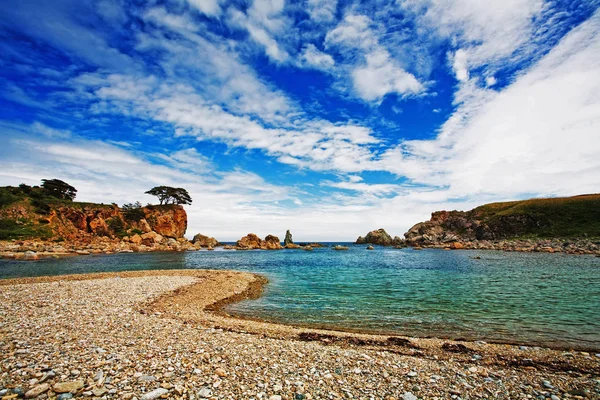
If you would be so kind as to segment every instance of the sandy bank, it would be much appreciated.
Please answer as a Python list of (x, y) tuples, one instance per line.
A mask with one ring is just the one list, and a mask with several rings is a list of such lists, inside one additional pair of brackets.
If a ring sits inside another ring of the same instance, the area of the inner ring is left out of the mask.
[(265, 280), (253, 274), (230, 271), (169, 270), (127, 272), (0, 280), (0, 348), (3, 355), (0, 389), (22, 388), (26, 391), (35, 388), (46, 389), (39, 398), (52, 396), (55, 383), (79, 381), (74, 393), (107, 398), (139, 398), (151, 391), (161, 389), (164, 396), (183, 399), (202, 398), (295, 398), (413, 398), (475, 398), (576, 397), (600, 398), (600, 357), (592, 354), (481, 343), (463, 343), (432, 339), (403, 338), (316, 330), (231, 318), (219, 310), (225, 303), (259, 295)]

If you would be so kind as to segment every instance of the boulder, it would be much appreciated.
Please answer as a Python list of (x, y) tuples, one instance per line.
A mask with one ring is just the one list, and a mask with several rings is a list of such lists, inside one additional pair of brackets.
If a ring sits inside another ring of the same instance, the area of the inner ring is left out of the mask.
[(365, 237), (360, 236), (354, 244), (372, 244), (384, 246), (388, 246), (395, 245), (394, 240), (383, 228), (369, 232)]
[(142, 243), (142, 237), (138, 234), (134, 234), (134, 235), (130, 237), (130, 242), (136, 245), (138, 245)]
[(271, 235), (267, 235), (262, 243), (262, 244), (261, 248), (267, 250), (278, 250), (283, 248), (281, 245), (280, 239), (278, 237)]
[(287, 230), (286, 233), (284, 241), (284, 246), (286, 246), (286, 247), (291, 244), (292, 245), (294, 244), (290, 230)]
[(243, 237), (239, 240), (236, 243), (236, 247), (242, 249), (260, 249), (262, 246), (262, 241), (257, 235), (253, 233), (249, 233), (249, 234)]
[(337, 245), (333, 247), (333, 250), (338, 250), (336, 251), (345, 250), (349, 250), (349, 248), (347, 246)]
[(213, 247), (217, 246), (219, 242), (213, 237), (209, 237), (204, 235), (200, 233), (198, 233), (193, 237), (192, 242), (194, 245), (206, 248)]

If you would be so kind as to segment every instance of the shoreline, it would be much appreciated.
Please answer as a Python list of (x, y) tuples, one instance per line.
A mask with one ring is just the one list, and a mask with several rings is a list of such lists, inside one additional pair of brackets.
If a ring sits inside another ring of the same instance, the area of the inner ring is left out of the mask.
[[(179, 288), (172, 292), (163, 293), (157, 298), (140, 306), (138, 310), (142, 313), (157, 311), (167, 314), (173, 314), (172, 305), (182, 301), (187, 306), (182, 309), (177, 309), (175, 318), (189, 321), (214, 323), (216, 328), (223, 328), (217, 324), (222, 324), (225, 329), (237, 330), (249, 333), (263, 335), (267, 332), (271, 333), (284, 334), (288, 337), (297, 339), (299, 334), (309, 332), (328, 337), (336, 337), (338, 342), (351, 338), (366, 338), (371, 345), (390, 346), (386, 341), (390, 338), (398, 338), (408, 341), (404, 344), (410, 346), (410, 340), (474, 344), (476, 343), (532, 349), (545, 349), (555, 351), (571, 351), (600, 354), (600, 344), (593, 346), (522, 342), (470, 337), (455, 338), (439, 335), (408, 335), (396, 332), (364, 329), (354, 329), (324, 324), (311, 324), (279, 322), (263, 318), (227, 312), (225, 308), (229, 305), (246, 300), (252, 300), (260, 298), (268, 282), (267, 278), (259, 274), (232, 270), (189, 269), (176, 269), (174, 270), (139, 270), (112, 272), (102, 272), (0, 279), (0, 287), (5, 286), (67, 281), (82, 281), (115, 278), (128, 278), (152, 276), (182, 276), (202, 278), (212, 275), (224, 275), (226, 279), (242, 275), (242, 289), (238, 286), (228, 293), (226, 285), (224, 294), (219, 295), (216, 299), (196, 296), (198, 289), (202, 290), (207, 282), (203, 281)], [(187, 310), (189, 314), (181, 314)]]
[[(192, 243), (184, 238), (179, 239), (170, 245), (139, 245), (127, 241), (113, 240), (106, 238), (97, 238), (88, 242), (54, 242), (35, 239), (14, 241), (0, 240), (0, 259), (9, 259), (23, 261), (33, 261), (45, 258), (58, 258), (85, 255), (107, 255), (125, 253), (184, 252), (208, 251), (216, 249), (212, 247), (206, 248)], [(396, 247), (397, 249), (410, 248), (414, 250), (419, 250), (431, 248), (447, 250), (476, 250), (529, 253), (552, 253), (572, 255), (586, 255), (600, 257), (600, 239), (556, 239), (512, 239), (493, 241), (468, 241), (462, 240), (447, 242), (416, 242)], [(217, 245), (224, 251), (250, 251), (254, 250), (273, 251), (306, 250), (302, 247), (285, 247), (273, 249), (244, 249), (227, 245)], [(359, 244), (348, 242), (339, 242), (347, 245), (369, 247), (369, 243)], [(379, 246), (389, 248), (394, 248), (394, 246)]]
[[(0, 351), (5, 351), (5, 370), (21, 372), (0, 377), (0, 389), (13, 387), (43, 388), (48, 394), (56, 387), (39, 382), (51, 367), (57, 369), (56, 377), (47, 381), (74, 379), (72, 370), (88, 378), (74, 394), (105, 395), (111, 391), (119, 398), (132, 399), (147, 395), (154, 389), (177, 399), (199, 398), (237, 398), (262, 397), (274, 400), (324, 398), (333, 390), (351, 394), (355, 398), (401, 399), (408, 392), (420, 398), (448, 398), (454, 395), (483, 397), (514, 396), (518, 393), (592, 397), (600, 396), (600, 382), (593, 384), (600, 375), (600, 357), (590, 353), (489, 343), (333, 331), (238, 319), (222, 310), (229, 303), (259, 296), (267, 280), (259, 275), (243, 272), (216, 270), (148, 270), (6, 279), (0, 281), (0, 312), (6, 316), (0, 331), (6, 339), (0, 342)], [(113, 383), (95, 382), (98, 372), (93, 365), (102, 365), (105, 353), (121, 365), (122, 360), (134, 360), (133, 366), (110, 367)], [(179, 357), (182, 371), (170, 367), (172, 357)], [(47, 362), (32, 369), (31, 365), (42, 358)], [(262, 387), (255, 382), (264, 379), (267, 370), (269, 378)], [(166, 352), (172, 355), (166, 360), (156, 356)], [(23, 365), (19, 360), (34, 357)], [(97, 345), (106, 350), (95, 351)]]
[[(209, 279), (209, 283), (221, 284), (231, 278), (243, 278), (232, 288), (227, 286), (214, 298), (200, 294), (207, 284), (205, 280), (181, 287), (172, 292), (167, 292), (152, 300), (139, 306), (138, 311), (145, 313), (157, 312), (190, 322), (191, 321), (215, 324), (215, 328), (236, 329), (253, 334), (275, 333), (297, 339), (298, 334), (307, 332), (339, 339), (358, 338), (366, 339), (372, 345), (390, 346), (386, 341), (391, 338), (406, 340), (404, 345), (411, 347), (410, 341), (448, 342), (470, 344), (483, 343), (487, 345), (510, 346), (518, 348), (537, 349), (556, 351), (572, 351), (588, 353), (600, 353), (600, 344), (596, 347), (561, 345), (550, 345), (546, 343), (529, 343), (478, 338), (454, 338), (441, 336), (409, 335), (394, 332), (363, 329), (354, 329), (329, 325), (278, 322), (263, 318), (230, 313), (225, 310), (228, 305), (247, 300), (252, 300), (260, 298), (268, 282), (267, 278), (259, 274), (232, 270), (189, 269), (177, 269), (173, 270), (141, 270), (74, 274), (0, 279), (0, 287), (5, 286), (67, 281), (83, 281), (114, 278), (122, 278), (174, 276), (182, 276)], [(176, 311), (172, 309), (173, 304), (178, 304)], [(180, 303), (186, 304), (181, 308)]]

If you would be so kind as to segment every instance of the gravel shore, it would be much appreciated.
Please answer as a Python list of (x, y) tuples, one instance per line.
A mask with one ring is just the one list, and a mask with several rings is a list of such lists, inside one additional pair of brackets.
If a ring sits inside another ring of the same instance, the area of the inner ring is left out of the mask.
[(294, 399), (527, 399), (600, 398), (600, 354), (509, 345), (354, 334), (310, 329), (237, 319), (228, 316), (220, 309), (224, 304), (244, 298), (258, 296), (265, 281), (253, 274), (224, 271), (171, 270), (112, 273), (18, 279), (0, 281), (0, 399), (23, 397), (45, 399), (81, 397), (105, 399)]

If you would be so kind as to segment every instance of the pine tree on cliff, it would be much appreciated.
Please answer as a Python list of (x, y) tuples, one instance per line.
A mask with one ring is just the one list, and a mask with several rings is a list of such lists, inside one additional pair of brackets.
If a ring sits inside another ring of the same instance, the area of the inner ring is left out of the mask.
[(74, 187), (63, 181), (58, 179), (42, 179), (42, 183), (41, 187), (46, 195), (60, 199), (65, 200), (73, 201), (75, 199), (77, 191)]
[(144, 193), (152, 195), (157, 196), (160, 202), (160, 205), (175, 204), (188, 205), (192, 203), (192, 199), (186, 189), (182, 188), (177, 188), (166, 186), (157, 186)]

